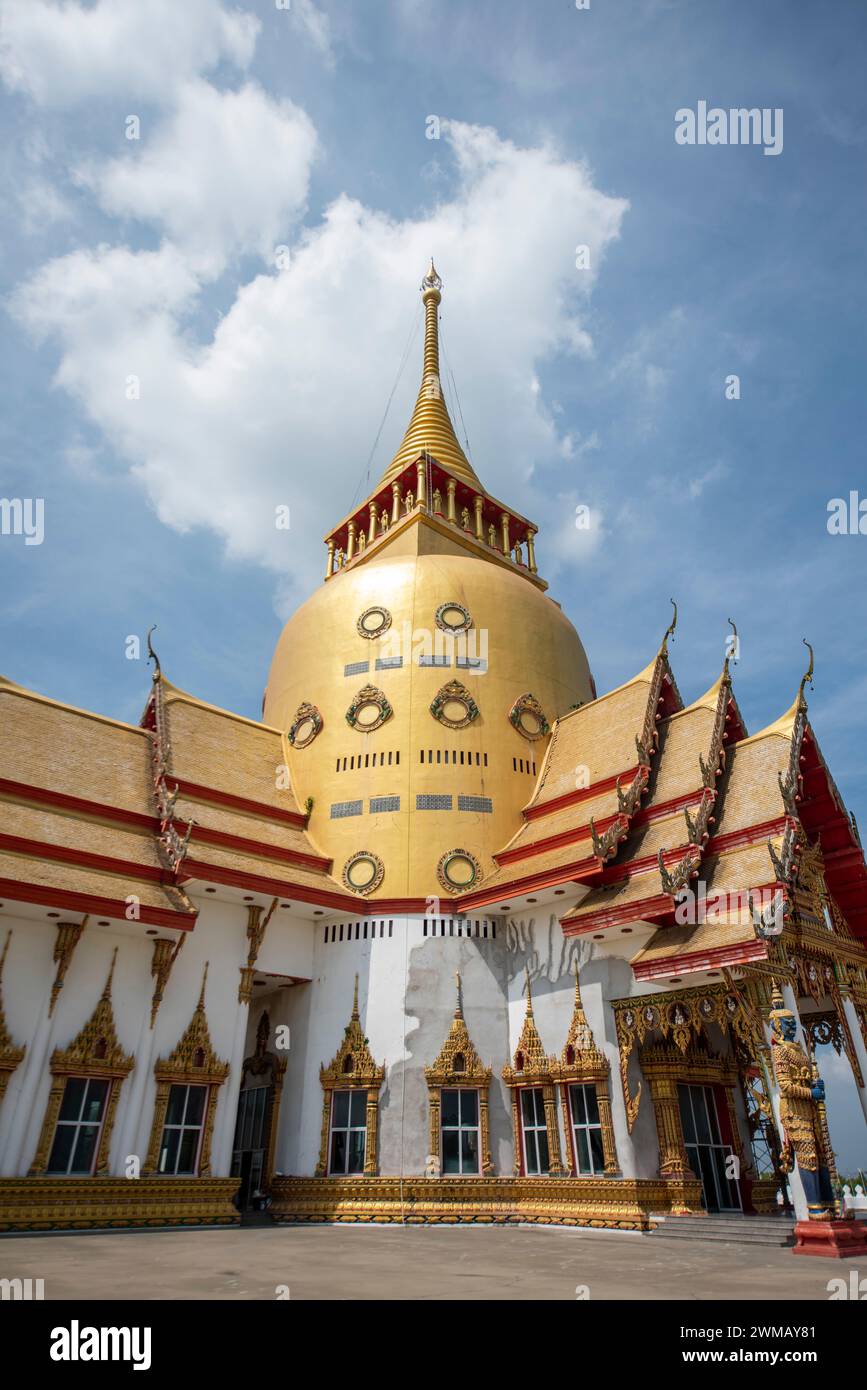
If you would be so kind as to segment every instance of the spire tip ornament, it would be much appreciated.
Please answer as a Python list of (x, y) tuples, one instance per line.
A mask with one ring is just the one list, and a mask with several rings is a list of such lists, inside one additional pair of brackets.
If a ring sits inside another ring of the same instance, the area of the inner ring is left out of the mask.
[(422, 281), (421, 289), (424, 294), (428, 292), (434, 291), (438, 293), (442, 290), (442, 281), (437, 272), (434, 264), (433, 257), (431, 257), (429, 268)]

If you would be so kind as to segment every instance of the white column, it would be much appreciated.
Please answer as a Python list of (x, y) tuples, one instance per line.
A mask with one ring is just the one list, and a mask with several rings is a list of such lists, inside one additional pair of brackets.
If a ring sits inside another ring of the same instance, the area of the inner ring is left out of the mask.
[(859, 1087), (853, 1072), (853, 1079), (865, 1118), (867, 1122), (867, 1051), (865, 1047), (855, 1007), (851, 998), (843, 997), (842, 1004), (856, 1056), (858, 1060), (865, 1085)]
[(218, 1110), (212, 1147), (211, 1166), (212, 1176), (224, 1177), (229, 1175), (240, 1087), (249, 1012), (249, 1003), (239, 1001), (236, 1012), (229, 1071), (226, 1081), (219, 1091)]
[[(124, 1176), (126, 1158), (132, 1153), (138, 1156), (143, 1167), (145, 1154), (135, 1147), (138, 1139), (141, 1125), (145, 1090), (150, 1076), (155, 1036), (155, 1028), (150, 1027), (150, 1014), (151, 1002), (148, 998), (135, 1052), (135, 1068), (124, 1084), (129, 1090), (125, 1098), (121, 1090), (121, 1103), (125, 1101), (122, 1122), (112, 1144), (112, 1152), (110, 1156), (110, 1170), (113, 1175)], [(144, 1139), (145, 1145), (150, 1129), (149, 1123)]]

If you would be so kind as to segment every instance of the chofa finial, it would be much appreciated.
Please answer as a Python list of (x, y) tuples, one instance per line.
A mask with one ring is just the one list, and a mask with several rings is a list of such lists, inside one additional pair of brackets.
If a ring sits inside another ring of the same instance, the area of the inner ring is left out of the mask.
[(671, 622), (666, 630), (661, 646), (661, 650), (663, 654), (667, 653), (668, 641), (674, 634), (676, 629), (678, 617), (678, 607), (676, 601), (672, 598), (670, 601), (673, 607), (673, 617)]
[(151, 633), (156, 630), (157, 626), (155, 623), (149, 629), (147, 635), (147, 639), (148, 660), (153, 661), (154, 665), (153, 680), (155, 681), (161, 679), (161, 668), (158, 656), (155, 652), (151, 642)]
[(736, 623), (729, 617), (727, 621), (732, 630), (732, 636), (726, 640), (726, 653), (724, 665), (724, 674), (728, 675), (729, 662), (730, 660), (736, 664), (739, 659), (739, 638)]
[(806, 639), (802, 639), (803, 643), (807, 648), (809, 652), (809, 662), (808, 667), (801, 680), (799, 690), (799, 698), (803, 702), (805, 688), (808, 683), (812, 691), (813, 688), (814, 658), (814, 653), (812, 645)]

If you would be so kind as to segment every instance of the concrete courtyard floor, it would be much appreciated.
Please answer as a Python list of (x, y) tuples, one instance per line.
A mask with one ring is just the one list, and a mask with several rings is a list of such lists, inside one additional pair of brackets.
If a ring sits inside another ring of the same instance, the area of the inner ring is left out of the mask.
[(317, 1226), (210, 1230), (153, 1231), (10, 1237), (0, 1238), (0, 1277), (43, 1278), (46, 1300), (274, 1300), (278, 1286), (288, 1286), (291, 1300), (575, 1300), (577, 1286), (588, 1286), (590, 1300), (828, 1300), (828, 1279), (848, 1276), (859, 1261), (795, 1257), (790, 1249), (716, 1242), (667, 1240), (644, 1235), (531, 1227), (517, 1228)]

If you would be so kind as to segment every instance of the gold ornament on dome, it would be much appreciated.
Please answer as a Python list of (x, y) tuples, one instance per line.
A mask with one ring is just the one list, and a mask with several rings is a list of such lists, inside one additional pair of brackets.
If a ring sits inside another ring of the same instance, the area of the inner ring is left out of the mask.
[(452, 680), (442, 687), (430, 705), (430, 712), (436, 720), (446, 727), (459, 730), (468, 726), (479, 716), (479, 709), (468, 689), (459, 680)]
[(478, 859), (469, 851), (462, 849), (454, 849), (442, 855), (437, 866), (437, 877), (440, 884), (447, 892), (454, 894), (466, 891), (478, 884), (482, 877), (482, 870)]
[[(391, 627), (392, 617), (387, 609), (379, 605), (375, 605), (364, 610), (358, 618), (356, 626), (358, 634), (363, 638), (372, 640), (379, 637)], [(383, 517), (387, 516), (384, 511)]]
[(517, 698), (507, 716), (515, 729), (527, 740), (532, 741), (543, 738), (550, 733), (550, 725), (538, 700), (529, 692)]
[(372, 852), (365, 850), (354, 853), (344, 866), (342, 874), (343, 883), (350, 891), (365, 896), (371, 893), (382, 883), (384, 876), (384, 866), (382, 860)]
[(393, 715), (393, 709), (383, 692), (369, 683), (356, 694), (345, 716), (350, 727), (362, 733), (369, 733), (382, 726)]
[(323, 717), (316, 706), (304, 701), (298, 708), (292, 724), (288, 732), (288, 739), (291, 746), (297, 749), (303, 749), (312, 743), (323, 727)]
[(467, 631), (474, 624), (469, 610), (462, 603), (451, 601), (442, 604), (436, 610), (435, 619), (436, 624), (441, 630), (452, 634), (456, 634)]

